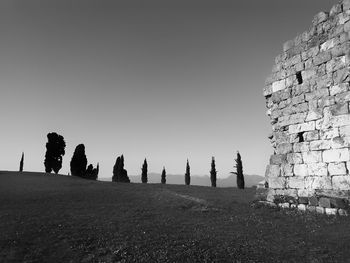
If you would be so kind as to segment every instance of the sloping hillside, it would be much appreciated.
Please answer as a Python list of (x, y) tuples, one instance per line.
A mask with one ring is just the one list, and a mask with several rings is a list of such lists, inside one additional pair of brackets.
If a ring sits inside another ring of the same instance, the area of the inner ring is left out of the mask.
[(72, 177), (31, 173), (0, 172), (0, 262), (231, 262), (237, 260), (244, 262), (276, 262), (287, 261), (316, 262), (343, 261), (349, 258), (350, 231), (348, 218), (337, 218), (283, 211), (251, 205), (254, 193), (254, 189), (240, 190), (233, 188), (218, 188), (171, 185), (120, 184), (105, 182), (88, 181)]

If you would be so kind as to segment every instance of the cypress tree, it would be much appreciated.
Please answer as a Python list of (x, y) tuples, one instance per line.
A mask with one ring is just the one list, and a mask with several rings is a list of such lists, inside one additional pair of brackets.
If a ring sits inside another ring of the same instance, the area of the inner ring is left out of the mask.
[(24, 152), (22, 152), (22, 156), (21, 157), (19, 171), (22, 172), (23, 172), (24, 160)]
[(124, 169), (124, 156), (122, 155), (119, 157), (117, 157), (116, 162), (113, 168), (113, 174), (112, 181), (115, 182), (123, 182), (130, 183), (130, 180), (128, 176), (127, 171), (128, 170)]
[(164, 166), (162, 171), (161, 178), (161, 182), (162, 184), (166, 184), (166, 171)]
[(236, 165), (234, 167), (236, 168), (236, 172), (231, 172), (237, 176), (236, 183), (237, 181), (237, 187), (240, 189), (244, 189), (245, 185), (243, 172), (243, 168), (241, 156), (239, 152), (237, 150), (237, 158), (235, 159)]
[(142, 183), (147, 183), (148, 181), (147, 174), (148, 170), (148, 166), (146, 158), (145, 158), (142, 168), (142, 175), (141, 177)]
[(211, 184), (212, 187), (216, 187), (217, 173), (215, 165), (215, 159), (216, 158), (212, 157), (211, 168), (210, 174)]
[(185, 183), (186, 185), (190, 185), (190, 168), (188, 158), (187, 160), (186, 168), (185, 179)]
[(65, 153), (65, 149), (66, 145), (63, 136), (57, 134), (57, 133), (53, 132), (47, 134), (48, 141), (46, 144), (46, 150), (44, 163), (45, 167), (45, 172), (49, 173), (53, 171), (57, 174), (61, 168), (62, 166), (62, 157), (63, 157)]
[(75, 150), (70, 163), (70, 168), (72, 176), (75, 176), (84, 177), (86, 173), (87, 159), (85, 153), (85, 148), (84, 144), (79, 144), (75, 149)]

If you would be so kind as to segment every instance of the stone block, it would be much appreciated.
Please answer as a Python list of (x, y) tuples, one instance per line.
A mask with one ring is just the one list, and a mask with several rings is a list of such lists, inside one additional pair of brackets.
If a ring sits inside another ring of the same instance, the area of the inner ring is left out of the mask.
[(286, 42), (283, 44), (283, 51), (285, 52), (289, 50), (294, 47), (294, 40), (290, 40)]
[(307, 209), (307, 211), (312, 212), (316, 212), (316, 207), (314, 206), (308, 206)]
[(335, 5), (331, 8), (330, 13), (329, 15), (332, 16), (336, 15), (342, 12), (342, 8), (341, 4), (337, 4)]
[(337, 104), (330, 106), (330, 110), (332, 114), (333, 115), (335, 116), (347, 114), (349, 113), (349, 104), (348, 102), (344, 103), (340, 103), (338, 102)]
[(344, 148), (342, 149), (337, 149), (325, 150), (323, 153), (322, 157), (323, 161), (328, 163), (335, 162), (345, 162), (350, 160), (349, 149)]
[(286, 184), (286, 178), (284, 177), (270, 177), (266, 180), (268, 180), (268, 184), (270, 188), (275, 189), (281, 189), (285, 188)]
[(330, 215), (337, 215), (338, 209), (334, 208), (325, 208), (325, 214)]
[(310, 149), (311, 151), (326, 150), (331, 148), (331, 143), (333, 142), (329, 140), (325, 140), (325, 139), (323, 140), (318, 140), (310, 142)]
[(330, 92), (330, 95), (333, 96), (337, 95), (338, 94), (344, 93), (349, 90), (349, 87), (347, 83), (343, 83), (336, 85), (332, 86), (329, 88)]
[(294, 172), (295, 176), (303, 177), (308, 176), (308, 169), (306, 164), (295, 164), (294, 167)]
[(326, 177), (324, 176), (322, 177), (318, 176), (312, 177), (310, 176), (306, 178), (306, 188), (309, 189), (326, 189), (324, 190), (332, 189), (332, 182), (330, 177)]
[(308, 171), (308, 175), (311, 176), (327, 176), (328, 173), (327, 168), (327, 164), (325, 163), (309, 163), (308, 165), (307, 163)]
[(290, 208), (290, 204), (288, 203), (279, 203), (278, 206), (283, 209), (285, 209)]
[(331, 204), (330, 199), (325, 197), (321, 197), (319, 200), (319, 206), (322, 207), (327, 208), (331, 208)]
[(332, 148), (336, 149), (345, 148), (349, 148), (350, 146), (350, 137), (336, 137), (332, 139)]
[(281, 174), (281, 170), (280, 165), (267, 165), (265, 175), (265, 177), (279, 177)]
[(324, 214), (325, 212), (325, 211), (324, 207), (317, 206), (316, 209), (316, 213), (320, 214)]
[(299, 197), (298, 199), (298, 203), (301, 204), (308, 204), (308, 197)]
[(338, 214), (341, 216), (348, 216), (348, 211), (344, 209), (338, 209)]
[(315, 58), (314, 56), (313, 62), (315, 66), (317, 66), (327, 62), (327, 61), (331, 60), (331, 53), (328, 51), (324, 52), (319, 53)]
[(339, 127), (346, 126), (350, 125), (350, 115), (348, 114), (346, 115), (341, 115), (332, 117), (331, 122), (331, 126), (334, 128)]
[(350, 101), (350, 91), (346, 91), (346, 92), (336, 94), (335, 98), (335, 102), (338, 104), (345, 104), (345, 103)]
[(308, 122), (299, 124), (294, 124), (289, 126), (289, 134), (298, 133), (300, 132), (311, 131), (315, 130), (316, 126), (316, 125), (315, 121), (310, 121), (312, 122)]
[(346, 81), (349, 75), (349, 70), (348, 68), (344, 68), (339, 70), (338, 70), (333, 73), (333, 76), (334, 84), (338, 84), (342, 83)]
[(310, 151), (308, 152), (304, 152), (302, 153), (303, 159), (303, 163), (309, 164), (310, 163), (317, 163), (322, 162), (322, 152), (320, 151)]
[(304, 189), (305, 187), (305, 181), (304, 177), (289, 177), (287, 183), (287, 187), (297, 189)]
[[(324, 130), (319, 131), (320, 136), (320, 140), (327, 140), (332, 139), (339, 136), (339, 134), (340, 136), (339, 129), (344, 128), (346, 127), (342, 127), (340, 128), (332, 128)], [(349, 128), (349, 137), (350, 135), (350, 126), (348, 126)]]
[(347, 174), (347, 170), (346, 167), (345, 162), (341, 162), (337, 163), (329, 163), (328, 166), (328, 171), (329, 175), (333, 176), (334, 175), (345, 175)]
[(293, 165), (291, 164), (282, 164), (281, 169), (281, 176), (287, 177), (295, 175), (293, 173)]
[(346, 176), (333, 176), (332, 179), (332, 185), (335, 190), (349, 190), (350, 188), (350, 176), (348, 175), (344, 175)]
[(279, 165), (286, 162), (287, 160), (287, 155), (285, 154), (273, 154), (275, 155), (271, 155), (270, 160), (270, 164), (273, 165)]
[(323, 116), (322, 110), (320, 109), (313, 109), (309, 111), (306, 117), (305, 121), (311, 121), (321, 119)]
[(302, 154), (300, 153), (291, 153), (287, 154), (287, 162), (290, 164), (299, 164), (303, 163)]
[(332, 59), (326, 63), (326, 71), (327, 73), (331, 73), (347, 66), (347, 60), (345, 56), (340, 56)]
[(348, 202), (344, 199), (340, 198), (336, 198), (332, 197), (328, 199), (330, 199), (330, 202), (331, 208), (339, 208), (344, 209), (348, 208)]
[(314, 131), (306, 132), (303, 134), (304, 141), (312, 141), (319, 140), (319, 131), (317, 130)]
[(320, 98), (318, 101), (318, 108), (323, 109), (325, 107), (330, 106), (335, 104), (335, 98), (332, 96), (326, 96), (328, 97)]
[(316, 77), (317, 72), (316, 71), (315, 69), (309, 69), (302, 71), (302, 78), (304, 81)]
[(307, 101), (316, 100), (322, 98), (327, 97), (331, 94), (330, 93), (328, 88), (320, 88), (322, 89), (318, 89), (312, 92), (308, 93), (305, 94), (305, 100)]
[(313, 196), (310, 196), (308, 199), (308, 204), (311, 206), (318, 206), (318, 201), (317, 197)]
[(297, 206), (298, 210), (302, 211), (306, 211), (306, 207), (308, 207), (304, 204), (300, 204)]
[(276, 153), (279, 154), (286, 154), (292, 152), (293, 148), (291, 143), (282, 143), (278, 145), (277, 145), (276, 149)]
[(328, 40), (322, 44), (321, 43), (320, 50), (321, 52), (326, 51), (333, 48), (336, 44), (336, 39), (334, 38), (329, 40)]
[(282, 80), (273, 82), (272, 85), (272, 91), (273, 93), (278, 91), (283, 90), (286, 88), (286, 83), (285, 79)]

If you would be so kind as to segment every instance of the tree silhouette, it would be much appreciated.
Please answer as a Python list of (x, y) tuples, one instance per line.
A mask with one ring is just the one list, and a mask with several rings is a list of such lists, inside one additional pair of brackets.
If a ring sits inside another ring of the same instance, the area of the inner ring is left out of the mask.
[(75, 149), (75, 150), (70, 163), (70, 168), (72, 176), (77, 176), (82, 177), (84, 178), (86, 173), (87, 159), (85, 153), (85, 148), (84, 144), (79, 144)]
[(215, 159), (216, 158), (212, 157), (211, 168), (210, 174), (211, 184), (212, 187), (216, 187), (217, 173), (215, 165)]
[(161, 182), (162, 184), (166, 184), (166, 171), (164, 166), (162, 171), (161, 178)]
[(22, 152), (22, 156), (21, 157), (19, 171), (22, 172), (23, 172), (24, 160), (24, 152)]
[(186, 185), (190, 185), (190, 168), (188, 158), (187, 160), (186, 168), (185, 179), (185, 183)]
[(44, 163), (45, 167), (45, 172), (50, 173), (53, 171), (57, 174), (62, 167), (62, 157), (63, 157), (65, 153), (65, 149), (66, 145), (63, 136), (57, 134), (57, 133), (53, 132), (47, 134), (48, 141), (46, 144), (46, 151)]
[(124, 169), (124, 156), (122, 155), (118, 157), (117, 156), (116, 162), (113, 168), (113, 174), (112, 181), (115, 182), (121, 182), (130, 183), (130, 180), (127, 173), (127, 170)]
[(145, 158), (142, 168), (142, 175), (141, 177), (142, 183), (147, 183), (148, 181), (147, 174), (148, 170), (148, 166), (147, 161)]
[(245, 185), (243, 172), (243, 168), (241, 156), (239, 152), (237, 150), (237, 158), (235, 159), (236, 165), (234, 167), (236, 168), (236, 172), (231, 172), (231, 173), (236, 175), (237, 177), (237, 187), (240, 189), (244, 189)]

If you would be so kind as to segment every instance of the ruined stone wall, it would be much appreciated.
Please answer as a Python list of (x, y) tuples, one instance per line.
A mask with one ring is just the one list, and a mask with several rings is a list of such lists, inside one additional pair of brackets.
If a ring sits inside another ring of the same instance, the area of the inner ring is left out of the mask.
[(349, 82), (350, 50), (350, 0), (345, 0), (332, 7), (330, 12), (321, 12), (314, 17), (311, 28), (283, 45), (283, 53), (276, 57), (272, 73), (266, 82), (264, 93), (272, 127), (272, 133), (269, 137), (274, 150), (266, 170), (267, 194), (267, 201), (283, 207), (296, 207), (302, 210), (313, 210), (321, 213), (336, 214), (345, 214), (348, 206), (350, 194), (350, 114), (349, 110), (350, 92)]

